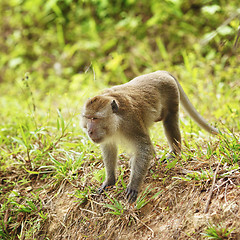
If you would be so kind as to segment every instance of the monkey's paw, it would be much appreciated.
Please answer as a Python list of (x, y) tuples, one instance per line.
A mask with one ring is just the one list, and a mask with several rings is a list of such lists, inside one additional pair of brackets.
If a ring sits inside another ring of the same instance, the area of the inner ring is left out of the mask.
[(126, 198), (127, 198), (129, 203), (134, 203), (136, 200), (138, 195), (138, 191), (130, 188), (131, 187), (127, 187), (126, 192)]
[(174, 152), (170, 151), (172, 152), (167, 153), (165, 157), (162, 159), (161, 163), (164, 164), (168, 163), (170, 161), (174, 160), (177, 156)]
[(107, 183), (109, 182), (104, 182), (98, 190), (99, 195), (100, 194), (107, 190), (108, 188), (116, 184), (114, 183), (116, 182), (111, 182)]
[(177, 157), (175, 156), (177, 156), (175, 152), (174, 153), (173, 151), (169, 152), (166, 156), (165, 162), (167, 160), (173, 160), (173, 159)]

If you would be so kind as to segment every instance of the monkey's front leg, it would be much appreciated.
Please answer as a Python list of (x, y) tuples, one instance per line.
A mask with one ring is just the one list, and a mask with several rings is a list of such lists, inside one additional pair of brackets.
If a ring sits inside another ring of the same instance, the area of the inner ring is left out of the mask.
[(117, 158), (117, 147), (115, 143), (105, 143), (101, 145), (101, 147), (103, 155), (103, 160), (105, 168), (105, 171), (106, 175), (105, 180), (99, 189), (99, 193), (101, 193), (108, 187), (114, 185), (116, 181), (115, 178), (115, 173)]
[(149, 142), (148, 144), (144, 144), (138, 145), (135, 155), (131, 161), (131, 170), (130, 181), (127, 187), (126, 191), (126, 195), (129, 202), (130, 203), (132, 203), (136, 201), (141, 183), (142, 183), (148, 169), (149, 163), (153, 156), (154, 151), (151, 143)]

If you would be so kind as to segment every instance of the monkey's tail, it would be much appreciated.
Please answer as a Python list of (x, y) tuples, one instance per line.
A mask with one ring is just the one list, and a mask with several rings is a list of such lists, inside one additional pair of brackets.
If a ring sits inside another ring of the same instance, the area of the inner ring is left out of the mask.
[(197, 124), (205, 130), (212, 134), (218, 134), (219, 132), (217, 129), (209, 125), (205, 119), (200, 115), (190, 101), (180, 84), (176, 78), (171, 75), (175, 80), (178, 86), (178, 87), (180, 94), (180, 101), (184, 109)]

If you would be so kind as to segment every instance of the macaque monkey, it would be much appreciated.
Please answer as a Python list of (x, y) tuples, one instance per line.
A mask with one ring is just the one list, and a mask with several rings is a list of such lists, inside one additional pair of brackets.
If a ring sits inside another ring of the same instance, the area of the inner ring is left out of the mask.
[(126, 192), (127, 199), (131, 203), (135, 202), (142, 182), (147, 171), (149, 164), (155, 153), (154, 149), (149, 136), (149, 127), (155, 122), (163, 121), (164, 131), (170, 147), (170, 153), (169, 158), (179, 154), (181, 150), (181, 136), (179, 126), (179, 106), (180, 102), (191, 117), (204, 129), (210, 133), (217, 134), (218, 130), (208, 124), (196, 110), (190, 102), (179, 83), (172, 75), (165, 71), (157, 71), (152, 73), (137, 77), (127, 83), (104, 90), (101, 95), (96, 96), (87, 100), (83, 108), (82, 117), (82, 126), (91, 140), (95, 143), (99, 143), (103, 154), (103, 160), (106, 171), (106, 178), (99, 190), (100, 193), (108, 187), (115, 184), (115, 173), (117, 158), (117, 143), (123, 141), (131, 148), (134, 154), (130, 161), (131, 171), (130, 180)]

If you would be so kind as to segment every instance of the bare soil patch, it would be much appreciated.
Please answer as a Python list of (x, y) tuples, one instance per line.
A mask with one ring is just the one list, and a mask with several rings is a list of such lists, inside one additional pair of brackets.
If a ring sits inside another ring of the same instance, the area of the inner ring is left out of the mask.
[[(79, 204), (78, 199), (72, 195), (75, 190), (73, 186), (66, 182), (56, 190), (49, 194), (46, 203), (50, 218), (46, 223), (40, 234), (38, 239), (43, 239), (47, 236), (51, 239), (59, 240), (66, 239), (116, 239), (120, 240), (131, 239), (206, 239), (203, 234), (209, 226), (215, 226), (221, 229), (226, 228), (232, 232), (227, 237), (221, 239), (240, 239), (240, 173), (237, 168), (231, 172), (224, 166), (220, 165), (213, 190), (208, 212), (204, 213), (212, 184), (212, 179), (199, 181), (193, 179), (186, 182), (186, 173), (193, 171), (201, 172), (204, 168), (210, 171), (209, 166), (211, 166), (212, 172), (216, 171), (217, 164), (212, 158), (212, 163), (196, 160), (192, 160), (186, 163), (179, 163), (173, 168), (167, 171), (166, 166), (159, 164), (153, 164), (148, 172), (143, 188), (150, 184), (154, 189), (148, 197), (148, 199), (157, 192), (162, 190), (160, 195), (138, 210), (133, 206), (126, 203), (124, 191), (116, 190), (116, 187), (109, 190), (108, 195), (118, 200), (124, 207), (124, 212), (120, 215), (112, 215), (105, 204), (113, 204), (106, 195), (90, 194), (84, 203)], [(158, 177), (153, 180), (152, 173), (158, 173)], [(121, 161), (121, 164), (126, 164), (126, 161)], [(128, 175), (124, 176), (127, 182)]]

